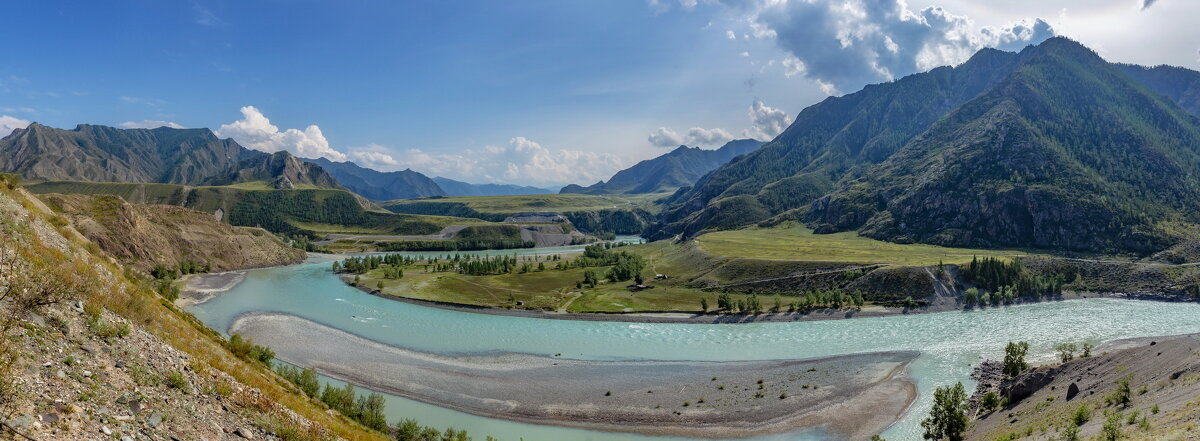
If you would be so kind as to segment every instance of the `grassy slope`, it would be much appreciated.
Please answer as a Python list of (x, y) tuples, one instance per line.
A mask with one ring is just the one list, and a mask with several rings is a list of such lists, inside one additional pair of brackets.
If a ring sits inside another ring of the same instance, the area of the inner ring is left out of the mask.
[[(26, 226), (21, 228), (22, 237), (8, 243), (25, 248), (16, 251), (44, 269), (69, 268), (74, 280), (86, 280), (78, 286), (87, 289), (76, 294), (87, 303), (101, 305), (161, 338), (178, 349), (188, 353), (199, 363), (226, 372), (244, 384), (258, 389), (272, 400), (327, 428), (338, 436), (353, 441), (387, 439), (380, 434), (372, 432), (344, 417), (331, 415), (325, 406), (311, 399), (263, 366), (241, 360), (227, 350), (220, 336), (151, 291), (147, 283), (136, 281), (123, 267), (100, 255), (96, 247), (68, 226), (51, 227), (51, 211), (27, 193), (17, 189), (8, 189), (0, 185), (0, 197), (14, 198), (31, 214), (28, 218), (16, 219)], [(63, 243), (71, 251), (65, 254), (49, 244)]]
[(884, 263), (902, 265), (934, 265), (940, 262), (949, 264), (969, 261), (974, 256), (1019, 256), (1032, 254), (1024, 251), (951, 248), (921, 244), (902, 244), (880, 241), (860, 236), (853, 232), (817, 235), (807, 228), (794, 224), (771, 228), (755, 228), (709, 233), (695, 239), (704, 251), (723, 256), (779, 260), (797, 260), (860, 263)]

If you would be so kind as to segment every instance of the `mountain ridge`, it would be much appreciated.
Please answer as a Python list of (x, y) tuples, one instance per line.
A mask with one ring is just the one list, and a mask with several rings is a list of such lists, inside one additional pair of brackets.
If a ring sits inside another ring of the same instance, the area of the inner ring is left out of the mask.
[(303, 160), (321, 167), (330, 173), (342, 185), (354, 192), (373, 201), (380, 201), (437, 196), (447, 196), (446, 192), (433, 180), (421, 173), (408, 169), (401, 171), (383, 172), (361, 166), (349, 161), (343, 162), (336, 162), (323, 158), (303, 159)]
[(752, 152), (760, 147), (765, 143), (752, 139), (740, 139), (730, 141), (714, 151), (681, 145), (672, 151), (654, 158), (642, 161), (613, 175), (607, 182), (602, 181), (587, 187), (576, 185), (569, 185), (562, 188), (559, 193), (606, 194), (630, 194), (655, 193), (674, 190), (692, 185), (706, 173), (727, 163), (737, 157)]

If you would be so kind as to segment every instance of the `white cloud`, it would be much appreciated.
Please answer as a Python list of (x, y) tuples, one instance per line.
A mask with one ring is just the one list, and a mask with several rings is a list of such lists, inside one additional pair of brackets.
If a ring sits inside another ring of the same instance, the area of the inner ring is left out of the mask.
[(593, 182), (606, 179), (626, 165), (626, 161), (616, 155), (576, 150), (545, 148), (538, 143), (523, 137), (511, 138), (507, 145), (490, 145), (457, 153), (444, 153), (428, 152), (418, 149), (410, 149), (395, 155), (382, 146), (374, 145), (348, 153), (359, 165), (380, 170), (391, 171), (410, 168), (432, 176), (442, 176), (474, 182), (498, 182), (528, 185), (557, 186), (568, 183)]
[(399, 168), (402, 164), (391, 155), (386, 147), (378, 144), (370, 144), (363, 147), (351, 147), (347, 154), (352, 161), (361, 166), (377, 170), (394, 170)]
[(737, 38), (736, 34), (731, 30), (726, 30), (726, 37), (730, 40), (736, 40)]
[(805, 68), (804, 63), (794, 56), (790, 55), (783, 59), (782, 64), (785, 70), (783, 74), (787, 77), (791, 77), (805, 72)]
[(166, 127), (178, 129), (186, 128), (185, 127), (175, 122), (156, 120), (143, 120), (141, 121), (129, 121), (118, 124), (120, 127), (132, 129), (136, 128), (147, 129), (152, 129), (162, 127)]
[(231, 138), (247, 148), (268, 152), (286, 150), (299, 157), (308, 158), (322, 157), (336, 161), (347, 161), (346, 155), (331, 148), (328, 142), (317, 125), (310, 125), (302, 131), (297, 129), (288, 129), (282, 132), (275, 126), (257, 109), (252, 106), (241, 107), (242, 119), (229, 124), (224, 124), (215, 132), (218, 136)]
[(1049, 23), (1039, 18), (1020, 20), (1001, 27), (978, 26), (967, 16), (953, 14), (937, 6), (912, 11), (904, 0), (818, 0), (796, 1), (764, 0), (723, 0), (730, 9), (744, 15), (744, 20), (755, 37), (773, 40), (805, 68), (785, 70), (785, 75), (802, 73), (807, 77), (832, 86), (824, 89), (856, 90), (865, 84), (892, 80), (899, 77), (938, 66), (959, 64), (983, 46), (1015, 51), (1027, 45), (1039, 43), (1055, 34)]
[(720, 128), (706, 129), (707, 128), (694, 127), (689, 130), (686, 135), (678, 133), (671, 129), (664, 127), (660, 127), (650, 134), (647, 138), (650, 144), (659, 147), (676, 147), (681, 145), (702, 146), (707, 146), (720, 145), (733, 139), (733, 135), (725, 129)]
[(25, 120), (6, 115), (0, 115), (0, 137), (5, 137), (11, 134), (14, 130), (27, 127), (30, 123), (30, 121)]
[(744, 132), (742, 135), (765, 141), (769, 141), (784, 131), (792, 122), (792, 118), (783, 110), (767, 106), (760, 100), (755, 100), (752, 104), (749, 110), (749, 115), (752, 123), (752, 127)]
[(733, 135), (721, 128), (708, 129), (700, 128), (691, 128), (688, 133), (689, 143), (697, 145), (721, 145), (733, 139)]
[(660, 127), (648, 136), (648, 140), (652, 145), (660, 147), (675, 147), (685, 143), (684, 137), (670, 129), (664, 127)]
[(207, 9), (203, 7), (198, 3), (193, 3), (193, 12), (195, 16), (196, 23), (200, 25), (214, 27), (226, 26), (230, 24), (223, 20)]

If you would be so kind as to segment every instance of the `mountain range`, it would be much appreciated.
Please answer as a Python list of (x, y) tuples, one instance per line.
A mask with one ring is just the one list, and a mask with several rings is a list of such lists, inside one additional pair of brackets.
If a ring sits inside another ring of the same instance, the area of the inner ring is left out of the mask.
[(1050, 248), (1085, 251), (1121, 251), (1145, 253), (1163, 248), (1200, 228), (1200, 120), (1196, 119), (1200, 73), (1179, 68), (1111, 64), (1077, 42), (1059, 36), (1016, 53), (984, 48), (960, 66), (939, 68), (822, 101), (801, 111), (792, 125), (768, 144), (711, 172), (666, 200), (661, 220), (647, 232), (651, 238), (694, 235), (703, 231), (799, 219), (820, 232), (855, 230), (866, 236), (885, 240), (959, 246)]
[(231, 139), (220, 139), (208, 129), (178, 129), (165, 127), (153, 129), (123, 129), (94, 125), (80, 125), (70, 131), (34, 123), (23, 129), (17, 129), (0, 141), (0, 171), (17, 173), (27, 180), (63, 180), (103, 182), (156, 183), (187, 185), (227, 185), (261, 181), (276, 188), (291, 188), (304, 185), (325, 188), (342, 188), (335, 179), (319, 167), (303, 162), (285, 151), (270, 154), (244, 148)]
[(444, 196), (448, 195), (438, 184), (423, 174), (407, 169), (402, 171), (382, 172), (362, 167), (350, 162), (336, 162), (323, 158), (305, 159), (310, 163), (318, 165), (328, 171), (341, 184), (352, 191), (368, 199), (377, 201), (437, 196)]
[(738, 156), (751, 152), (762, 146), (763, 142), (752, 139), (732, 140), (716, 150), (708, 150), (682, 145), (670, 152), (649, 160), (644, 160), (631, 167), (618, 172), (606, 182), (599, 182), (590, 186), (569, 185), (561, 189), (560, 193), (609, 194), (633, 194), (671, 191), (694, 184), (703, 175), (727, 163)]

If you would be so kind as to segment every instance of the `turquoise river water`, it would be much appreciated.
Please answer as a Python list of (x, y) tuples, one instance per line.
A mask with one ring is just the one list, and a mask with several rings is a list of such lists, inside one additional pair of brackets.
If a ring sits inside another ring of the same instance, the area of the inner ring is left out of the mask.
[[(986, 358), (999, 358), (1006, 341), (1029, 340), (1033, 361), (1051, 361), (1055, 344), (1067, 342), (1099, 342), (1123, 338), (1200, 332), (1200, 304), (1110, 299), (1087, 299), (993, 308), (980, 311), (937, 313), (822, 321), (710, 325), (575, 321), (514, 317), (469, 313), (419, 306), (372, 296), (345, 285), (330, 272), (330, 260), (315, 257), (302, 264), (248, 271), (244, 282), (210, 301), (187, 309), (211, 328), (224, 332), (239, 315), (257, 312), (278, 312), (299, 316), (381, 342), (412, 349), (442, 354), (514, 352), (597, 360), (702, 360), (706, 361), (796, 359), (875, 351), (914, 350), (922, 354), (909, 369), (921, 392), (918, 401), (884, 436), (890, 440), (921, 440), (919, 421), (928, 413), (933, 388), (960, 381), (969, 387), (971, 366)], [(491, 435), (503, 440), (550, 441), (616, 440), (621, 441), (664, 441), (678, 439), (592, 431), (518, 423), (466, 414), (389, 395), (387, 408), (390, 419), (414, 418), (426, 425), (467, 429), (476, 440)], [(753, 438), (757, 440), (823, 440), (821, 433), (808, 432)], [(565, 247), (549, 252), (568, 252), (579, 248)]]

